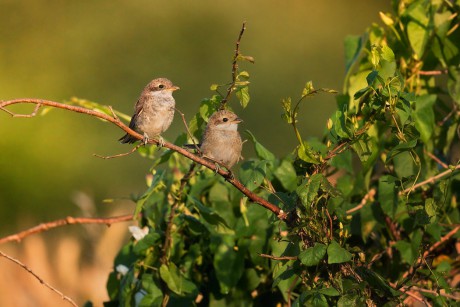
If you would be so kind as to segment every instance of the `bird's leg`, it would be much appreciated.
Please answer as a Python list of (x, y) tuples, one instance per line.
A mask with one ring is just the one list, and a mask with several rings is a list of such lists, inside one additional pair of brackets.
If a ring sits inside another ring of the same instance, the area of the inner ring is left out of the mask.
[(160, 147), (164, 147), (165, 143), (165, 141), (162, 136), (158, 136), (158, 145), (156, 146)]
[(149, 142), (150, 139), (147, 133), (145, 132), (144, 131), (142, 142), (145, 147)]

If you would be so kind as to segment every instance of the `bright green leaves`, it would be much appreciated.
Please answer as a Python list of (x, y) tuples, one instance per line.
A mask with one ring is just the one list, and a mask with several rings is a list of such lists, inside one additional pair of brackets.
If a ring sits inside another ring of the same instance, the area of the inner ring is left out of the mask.
[(215, 273), (217, 278), (219, 282), (220, 288), (221, 293), (228, 294), (230, 290), (238, 281), (242, 275), (244, 270), (244, 259), (243, 255), (245, 250), (240, 250), (236, 248), (232, 245), (228, 244), (230, 242), (223, 242), (218, 245), (214, 257), (213, 264), (215, 269)]
[(248, 104), (250, 100), (249, 89), (248, 84), (249, 86), (249, 73), (245, 71), (241, 72), (237, 75), (237, 81), (235, 84), (235, 94), (239, 100), (242, 107), (245, 108)]
[(302, 264), (308, 266), (315, 266), (319, 264), (326, 254), (327, 246), (323, 244), (319, 243), (315, 243), (313, 247), (308, 248), (300, 253), (298, 257)]
[(328, 259), (328, 263), (331, 264), (338, 263), (342, 263), (350, 261), (353, 255), (344, 248), (340, 246), (341, 245), (334, 240), (328, 245), (327, 249)]
[(305, 208), (311, 208), (313, 202), (317, 197), (318, 192), (325, 177), (321, 174), (315, 174), (310, 177), (305, 179), (297, 189), (296, 191), (302, 203)]
[(415, 110), (414, 114), (415, 122), (415, 126), (420, 133), (420, 137), (425, 143), (429, 143), (434, 131), (435, 124), (434, 105), (436, 101), (436, 95), (424, 95), (417, 98), (415, 105)]
[(248, 130), (246, 130), (246, 134), (249, 136), (251, 141), (253, 142), (255, 151), (259, 159), (268, 161), (273, 163), (276, 159), (275, 155), (271, 152), (264, 146), (256, 140), (255, 136)]
[(310, 97), (316, 94), (321, 92), (334, 94), (338, 93), (334, 90), (332, 90), (323, 88), (319, 89), (315, 89), (311, 81), (308, 81), (302, 91), (301, 96), (293, 107), (291, 98), (287, 98), (282, 100), (283, 113), (282, 116), (286, 123), (290, 124), (293, 128), (296, 137), (299, 144), (297, 148), (297, 154), (298, 158), (305, 162), (315, 164), (319, 164), (321, 160), (319, 154), (314, 152), (306, 141), (303, 140), (297, 127), (298, 118), (298, 114), (300, 107), (301, 103), (305, 98)]
[(252, 191), (259, 187), (262, 183), (267, 173), (267, 167), (268, 161), (264, 160), (260, 161), (255, 161), (251, 160), (246, 162), (242, 164), (240, 174), (240, 180), (248, 189)]
[(396, 188), (396, 181), (397, 179), (391, 176), (387, 175), (388, 176), (383, 176), (379, 179), (378, 190), (379, 190), (378, 199), (381, 207), (384, 213), (391, 217), (394, 217), (397, 207), (398, 200), (397, 196), (398, 194)]
[(410, 18), (410, 20), (407, 25), (407, 35), (411, 46), (416, 56), (416, 59), (421, 59), (425, 51), (426, 45), (430, 36), (430, 30), (433, 26), (432, 23), (432, 19), (430, 18), (431, 12), (427, 14), (428, 9), (431, 5), (429, 2), (421, 0), (411, 2), (404, 15)]
[(164, 264), (160, 266), (160, 270), (159, 270), (161, 278), (166, 284), (170, 290), (179, 295), (188, 295), (195, 296), (198, 294), (198, 290), (195, 284), (184, 276), (174, 263), (170, 263), (167, 265)]

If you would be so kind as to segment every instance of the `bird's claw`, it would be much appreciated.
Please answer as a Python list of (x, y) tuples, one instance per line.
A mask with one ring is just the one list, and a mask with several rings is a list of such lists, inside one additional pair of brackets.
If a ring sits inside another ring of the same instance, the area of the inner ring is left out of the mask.
[(142, 142), (145, 147), (148, 143), (149, 143), (150, 139), (147, 133), (144, 132)]
[(165, 141), (160, 135), (158, 138), (158, 142), (157, 146), (160, 147), (164, 147), (165, 145)]

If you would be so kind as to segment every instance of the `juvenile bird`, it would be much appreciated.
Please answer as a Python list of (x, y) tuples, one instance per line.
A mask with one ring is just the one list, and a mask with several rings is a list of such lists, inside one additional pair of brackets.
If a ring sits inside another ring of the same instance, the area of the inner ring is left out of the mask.
[[(164, 142), (160, 135), (163, 132), (169, 128), (174, 116), (175, 101), (172, 95), (173, 91), (180, 89), (171, 82), (171, 81), (165, 78), (158, 78), (151, 81), (143, 90), (135, 106), (135, 112), (130, 122), (129, 127), (134, 130), (143, 135), (143, 141), (146, 145), (150, 138), (159, 137), (160, 146)], [(139, 140), (129, 134), (126, 134), (118, 140), (122, 143), (133, 143)]]
[(242, 121), (237, 115), (230, 111), (226, 110), (216, 111), (209, 119), (201, 142), (200, 149), (204, 156), (224, 166), (229, 170), (236, 163), (237, 163), (241, 156), (242, 146), (242, 141), (240, 135), (237, 130), (238, 126)]

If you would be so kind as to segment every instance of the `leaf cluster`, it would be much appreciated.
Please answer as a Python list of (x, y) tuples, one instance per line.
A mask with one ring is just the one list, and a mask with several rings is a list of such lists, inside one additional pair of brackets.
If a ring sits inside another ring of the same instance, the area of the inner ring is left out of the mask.
[[(411, 304), (414, 297), (437, 306), (452, 304), (458, 290), (453, 278), (458, 272), (458, 253), (451, 242), (459, 235), (451, 233), (460, 223), (458, 205), (460, 178), (458, 173), (459, 155), (460, 54), (456, 42), (460, 41), (459, 1), (392, 1), (393, 12), (380, 15), (384, 26), (372, 24), (362, 37), (350, 36), (345, 39), (346, 76), (342, 93), (336, 95), (337, 109), (328, 121), (327, 130), (322, 140), (304, 139), (295, 124), (306, 119), (299, 108), (303, 102), (317, 93), (336, 93), (327, 89), (315, 89), (309, 81), (295, 104), (290, 98), (282, 100), (283, 118), (293, 129), (298, 144), (287, 157), (277, 157), (248, 131), (247, 136), (257, 155), (241, 163), (237, 175), (247, 188), (289, 213), (293, 218), (286, 223), (262, 207), (250, 204), (240, 192), (210, 171), (192, 166), (190, 161), (176, 153), (166, 151), (154, 159), (149, 189), (136, 200), (140, 226), (147, 230), (123, 247), (115, 261), (107, 286), (111, 301), (105, 305), (142, 306), (213, 306), (221, 304), (235, 306), (290, 304), (294, 306), (363, 306), (391, 306), (401, 303)], [(221, 86), (213, 85), (216, 95), (202, 101), (199, 110), (189, 123), (190, 132), (199, 140), (208, 117), (218, 108), (225, 96), (218, 91)], [(243, 107), (249, 102), (249, 73), (236, 71), (237, 77), (231, 85)], [(188, 138), (184, 133), (174, 142), (181, 145)]]

